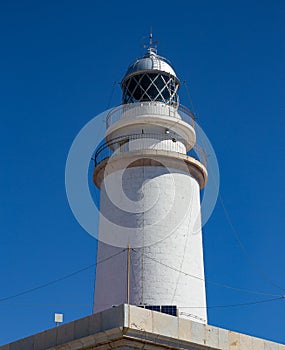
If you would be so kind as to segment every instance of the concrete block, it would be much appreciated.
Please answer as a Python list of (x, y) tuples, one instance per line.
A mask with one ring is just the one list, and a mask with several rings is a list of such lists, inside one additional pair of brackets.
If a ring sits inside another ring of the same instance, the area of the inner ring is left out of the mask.
[(229, 331), (229, 349), (232, 350), (241, 350), (240, 345), (240, 334), (235, 332)]
[(116, 306), (104, 311), (101, 316), (102, 318), (102, 330), (106, 330), (124, 326), (126, 326), (125, 322), (126, 322), (125, 318), (127, 318), (127, 305), (121, 304), (123, 305)]
[(11, 345), (8, 344), (0, 346), (0, 349), (3, 350), (10, 350), (10, 346)]
[(212, 326), (206, 325), (205, 328), (205, 335), (206, 345), (210, 347), (218, 348), (219, 344), (219, 332), (218, 328)]
[(243, 350), (255, 350), (252, 346), (252, 337), (248, 336), (249, 335), (240, 334), (240, 349)]
[(264, 340), (257, 338), (252, 337), (252, 348), (255, 350), (264, 350)]
[(188, 342), (191, 338), (191, 336), (192, 322), (186, 319), (180, 318), (178, 318), (178, 331), (179, 339), (184, 340), (188, 340)]
[(72, 350), (70, 349), (75, 350), (82, 350), (84, 349), (83, 344), (80, 340), (76, 341), (76, 340), (72, 342), (72, 345), (68, 344), (69, 345), (63, 345), (63, 346), (58, 348), (58, 347), (54, 349), (47, 349), (50, 350)]
[(51, 347), (56, 346), (57, 339), (57, 331), (56, 327), (51, 329), (44, 332), (39, 333), (34, 336), (34, 345), (35, 349), (40, 350), (44, 350)]
[(34, 348), (34, 338), (32, 335), (31, 337), (25, 338), (18, 341), (14, 343), (10, 344), (10, 346), (9, 350), (24, 350), (22, 349), (29, 350), (33, 350)]
[(196, 322), (192, 322), (191, 337), (191, 341), (198, 344), (205, 345), (206, 340), (205, 337), (205, 325), (201, 323)]
[(74, 340), (74, 322), (73, 322), (57, 327), (56, 326), (57, 334), (57, 345), (60, 345), (64, 343), (69, 341)]
[(102, 312), (94, 314), (90, 316), (89, 317), (89, 334), (94, 334), (99, 332), (102, 331)]
[(279, 344), (268, 341), (265, 341), (264, 346), (265, 344), (264, 349), (265, 350), (278, 350), (278, 345)]
[(89, 335), (89, 317), (86, 317), (75, 321), (74, 324), (74, 335), (75, 339), (78, 339)]
[(224, 329), (219, 328), (219, 348), (225, 350), (229, 348), (229, 331)]
[(178, 338), (178, 317), (176, 317), (157, 312), (152, 311), (152, 316), (153, 332), (157, 334), (166, 335), (164, 336), (174, 337)]
[(130, 317), (130, 328), (132, 328), (143, 331), (148, 332), (152, 332), (153, 327), (152, 320), (152, 312), (149, 310), (141, 308), (131, 308)]

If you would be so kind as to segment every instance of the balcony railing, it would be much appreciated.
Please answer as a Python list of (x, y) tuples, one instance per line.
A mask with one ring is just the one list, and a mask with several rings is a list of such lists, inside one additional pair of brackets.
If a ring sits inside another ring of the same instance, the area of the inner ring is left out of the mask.
[(164, 134), (133, 134), (131, 135), (126, 135), (122, 136), (112, 139), (107, 142), (103, 142), (95, 151), (94, 159), (95, 167), (99, 164), (104, 160), (110, 157), (115, 154), (122, 154), (127, 152), (149, 150), (158, 150), (174, 152), (181, 154), (186, 154), (198, 160), (206, 167), (206, 154), (202, 147), (195, 145), (191, 150), (186, 153), (186, 148), (184, 142), (184, 140), (176, 135)]
[(178, 109), (172, 106), (163, 103), (157, 102), (142, 102), (136, 103), (124, 104), (116, 107), (111, 110), (108, 114), (106, 118), (106, 129), (119, 120), (125, 120), (133, 118), (135, 116), (147, 115), (168, 116), (178, 119), (181, 119), (187, 123), (194, 127), (194, 115), (187, 107), (180, 105)]

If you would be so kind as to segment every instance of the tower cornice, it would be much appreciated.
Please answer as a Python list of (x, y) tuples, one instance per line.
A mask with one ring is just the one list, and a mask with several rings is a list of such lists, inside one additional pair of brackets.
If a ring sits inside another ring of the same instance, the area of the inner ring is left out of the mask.
[(116, 171), (132, 167), (153, 166), (167, 166), (167, 168), (176, 169), (177, 172), (182, 171), (188, 171), (190, 176), (196, 179), (201, 189), (205, 188), (208, 178), (208, 173), (206, 167), (198, 160), (193, 157), (183, 154), (175, 152), (160, 150), (153, 150), (148, 149), (144, 150), (138, 150), (130, 152), (120, 152), (104, 159), (96, 165), (93, 175), (93, 181), (100, 190), (101, 184), (105, 177)]

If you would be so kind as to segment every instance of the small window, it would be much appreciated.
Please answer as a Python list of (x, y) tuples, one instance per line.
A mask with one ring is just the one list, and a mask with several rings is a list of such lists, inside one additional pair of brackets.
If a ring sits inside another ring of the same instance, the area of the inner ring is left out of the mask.
[(163, 313), (174, 316), (177, 316), (177, 306), (175, 305), (161, 305), (163, 306), (157, 305), (151, 305), (141, 306), (140, 304), (140, 307), (144, 307), (146, 309)]
[(164, 313), (174, 316), (177, 316), (177, 307), (172, 305), (168, 305), (164, 306), (161, 306), (161, 312)]
[(157, 311), (160, 312), (160, 306), (154, 305), (156, 306), (151, 305), (153, 306), (149, 305), (147, 306), (145, 306), (145, 308), (153, 311)]

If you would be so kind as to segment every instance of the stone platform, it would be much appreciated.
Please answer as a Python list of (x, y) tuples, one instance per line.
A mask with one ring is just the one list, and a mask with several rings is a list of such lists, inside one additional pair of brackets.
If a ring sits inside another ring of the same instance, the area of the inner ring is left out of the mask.
[(124, 349), (128, 350), (133, 349), (170, 349), (207, 350), (285, 350), (285, 345), (272, 342), (223, 329), (203, 324), (134, 306), (125, 305), (121, 305), (45, 331), (6, 345), (0, 346), (0, 350), (83, 350)]

